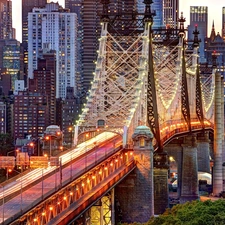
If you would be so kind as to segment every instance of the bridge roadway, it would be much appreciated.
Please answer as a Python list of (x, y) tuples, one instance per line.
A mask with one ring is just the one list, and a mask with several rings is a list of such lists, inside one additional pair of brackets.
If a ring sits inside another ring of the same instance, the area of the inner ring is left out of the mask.
[[(114, 145), (118, 146), (123, 142), (121, 137), (114, 142), (112, 138), (116, 137), (116, 133), (105, 132), (96, 137), (78, 145), (76, 148), (66, 153), (60, 157), (62, 163), (61, 172), (59, 167), (52, 167), (35, 169), (23, 176), (9, 183), (4, 186), (0, 184), (1, 191), (0, 196), (2, 203), (0, 207), (0, 220), (1, 224), (8, 224), (20, 216), (28, 211), (44, 199), (46, 199), (57, 191), (63, 186), (69, 183), (73, 180), (80, 174), (88, 171), (91, 164), (99, 162), (102, 157), (106, 158), (114, 150)], [(178, 134), (186, 133), (186, 129), (181, 128), (177, 129), (167, 133), (167, 139), (170, 139)], [(196, 126), (194, 130), (198, 131), (200, 127)], [(18, 194), (14, 197), (12, 197), (16, 193)], [(107, 145), (103, 143), (107, 141)]]
[[(115, 147), (121, 144), (122, 138), (120, 137), (115, 138), (116, 134), (106, 132), (79, 145), (74, 149), (67, 153), (61, 156), (62, 165), (61, 169), (56, 167), (52, 167), (35, 169), (14, 181), (11, 182), (4, 186), (4, 187), (0, 184), (1, 189), (0, 196), (2, 203), (0, 207), (0, 220), (1, 224), (9, 224), (19, 216), (28, 211), (43, 200), (47, 198), (64, 186), (71, 182), (75, 178), (88, 170), (93, 162), (96, 164), (101, 160), (109, 155), (114, 151)], [(10, 196), (17, 191), (17, 195), (10, 200)], [(109, 142), (106, 140), (112, 140)]]

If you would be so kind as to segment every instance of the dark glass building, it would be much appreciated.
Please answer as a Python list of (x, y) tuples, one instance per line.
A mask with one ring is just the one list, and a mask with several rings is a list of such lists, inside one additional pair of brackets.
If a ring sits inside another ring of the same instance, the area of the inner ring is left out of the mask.
[(208, 24), (208, 7), (204, 6), (191, 6), (190, 9), (190, 24), (188, 27), (188, 40), (193, 40), (193, 32), (195, 29), (196, 24), (198, 26), (199, 36), (198, 36), (201, 40), (199, 48), (200, 59), (199, 57), (200, 64), (206, 62), (205, 53), (205, 38), (207, 38), (208, 28), (207, 30)]
[(14, 35), (14, 33), (12, 27), (12, 1), (10, 0), (0, 0), (0, 39), (8, 39), (15, 38)]

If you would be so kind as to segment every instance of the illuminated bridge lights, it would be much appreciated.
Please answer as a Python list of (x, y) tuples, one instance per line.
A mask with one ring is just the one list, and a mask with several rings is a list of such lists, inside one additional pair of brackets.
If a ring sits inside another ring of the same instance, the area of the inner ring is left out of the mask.
[[(60, 214), (63, 211), (82, 197), (82, 196), (93, 194), (93, 188), (102, 183), (107, 178), (112, 174), (113, 177), (117, 169), (120, 169), (121, 166), (125, 166), (129, 161), (133, 162), (133, 156), (132, 151), (124, 152), (121, 150), (106, 161), (91, 170), (86, 174), (74, 181), (70, 184), (62, 189), (57, 193), (52, 196), (51, 199), (48, 199), (40, 204), (39, 206), (35, 208), (27, 214), (23, 215), (23, 219), (30, 223), (30, 224), (34, 223), (34, 218), (36, 218), (38, 222), (43, 225), (47, 224), (53, 218)], [(103, 186), (99, 185), (100, 189)]]

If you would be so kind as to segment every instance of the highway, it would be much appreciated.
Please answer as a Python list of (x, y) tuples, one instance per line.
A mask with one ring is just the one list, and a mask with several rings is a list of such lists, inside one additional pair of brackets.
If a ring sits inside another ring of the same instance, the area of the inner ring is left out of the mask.
[[(7, 184), (4, 188), (1, 186), (0, 198), (3, 199), (3, 203), (0, 207), (0, 221), (2, 225), (4, 220), (4, 224), (8, 224), (7, 220), (13, 219), (17, 215), (28, 210), (30, 208), (35, 205), (48, 195), (50, 195), (56, 191), (60, 189), (60, 187), (66, 185), (73, 179), (78, 176), (82, 173), (85, 172), (90, 165), (95, 163), (110, 153), (114, 150), (114, 146), (120, 145), (122, 138), (120, 137), (116, 139), (112, 142), (106, 143), (106, 141), (113, 138), (117, 136), (117, 134), (109, 132), (105, 132), (85, 142), (80, 144), (75, 148), (61, 156), (60, 157), (62, 164), (61, 170), (56, 166), (45, 168), (41, 168), (35, 169), (31, 171), (25, 175), (12, 182)], [(6, 202), (4, 200), (7, 196), (13, 193), (19, 191), (19, 194), (17, 196)], [(27, 188), (23, 190), (28, 185), (32, 187)], [(95, 151), (89, 151), (94, 148), (95, 148)], [(52, 175), (45, 176), (50, 173)], [(35, 186), (31, 184), (35, 182)], [(69, 163), (66, 167), (64, 166)], [(37, 184), (37, 180), (39, 181)]]

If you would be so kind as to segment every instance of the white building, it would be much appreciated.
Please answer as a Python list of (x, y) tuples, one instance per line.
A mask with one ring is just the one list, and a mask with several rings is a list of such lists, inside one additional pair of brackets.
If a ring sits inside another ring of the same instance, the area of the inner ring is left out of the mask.
[(24, 91), (25, 89), (25, 87), (24, 80), (15, 80), (15, 85), (14, 83), (15, 86), (14, 91), (14, 95), (18, 95), (19, 90), (20, 91)]
[(46, 4), (46, 8), (34, 8), (32, 12), (28, 14), (28, 77), (33, 79), (33, 70), (37, 69), (37, 65), (38, 57), (40, 57), (43, 48), (47, 45), (53, 50), (56, 50), (57, 67), (56, 70), (56, 98), (60, 97), (64, 99), (66, 96), (66, 86), (74, 87), (75, 95), (77, 90), (76, 77), (76, 58), (77, 22), (77, 15), (74, 13), (70, 13), (69, 10), (64, 9), (57, 3), (53, 3)]

